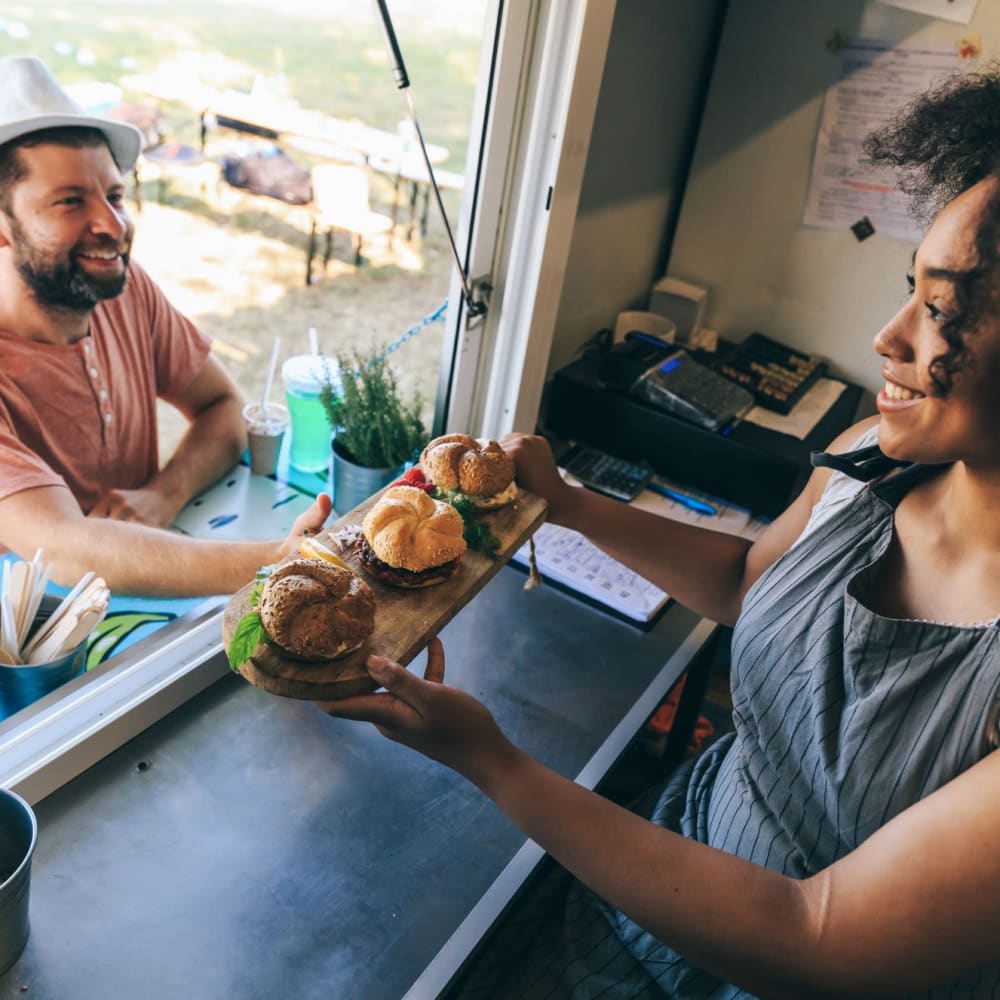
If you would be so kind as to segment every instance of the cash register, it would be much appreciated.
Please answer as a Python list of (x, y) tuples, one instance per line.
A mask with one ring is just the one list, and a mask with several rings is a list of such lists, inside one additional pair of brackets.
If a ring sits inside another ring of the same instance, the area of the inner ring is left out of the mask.
[(606, 348), (589, 350), (579, 359), (556, 371), (546, 388), (541, 417), (542, 430), (549, 435), (586, 444), (627, 460), (646, 463), (661, 475), (709, 493), (768, 518), (779, 514), (802, 488), (811, 471), (810, 452), (824, 449), (836, 436), (854, 422), (862, 393), (862, 387), (848, 383), (804, 439), (759, 425), (745, 418), (755, 404), (782, 413), (824, 372), (824, 366), (792, 350), (794, 378), (775, 388), (775, 382), (733, 377), (745, 370), (755, 374), (760, 364), (746, 360), (776, 343), (756, 333), (744, 346), (721, 342), (716, 353), (688, 351), (643, 335)]

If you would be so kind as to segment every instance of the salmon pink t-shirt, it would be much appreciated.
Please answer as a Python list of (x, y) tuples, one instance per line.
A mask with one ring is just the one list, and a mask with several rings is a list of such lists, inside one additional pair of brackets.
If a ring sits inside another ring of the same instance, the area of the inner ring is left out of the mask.
[(130, 262), (127, 287), (119, 297), (99, 303), (92, 313), (89, 335), (70, 345), (51, 344), (23, 339), (0, 328), (0, 499), (30, 488), (66, 484), (86, 514), (109, 489), (141, 488), (159, 469), (156, 399), (175, 403), (190, 385), (208, 358), (210, 340), (172, 306), (158, 287), (135, 262)]

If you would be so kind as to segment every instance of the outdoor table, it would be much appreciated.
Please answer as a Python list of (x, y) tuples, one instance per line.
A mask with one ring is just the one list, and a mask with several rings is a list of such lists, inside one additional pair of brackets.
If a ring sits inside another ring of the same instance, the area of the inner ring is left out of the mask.
[[(276, 140), (286, 136), (309, 141), (335, 158), (342, 152), (354, 153), (363, 157), (398, 160), (412, 146), (412, 140), (397, 133), (369, 126), (359, 121), (341, 119), (273, 96), (211, 87), (196, 80), (153, 74), (128, 74), (119, 79), (122, 88), (160, 100), (184, 104), (199, 114), (203, 153), (207, 129), (214, 123), (249, 134)], [(432, 164), (442, 162), (450, 154), (446, 147), (431, 143), (426, 147)]]
[[(392, 217), (393, 226), (397, 223), (401, 202), (406, 201), (410, 207), (406, 233), (406, 240), (411, 240), (419, 211), (419, 230), (422, 237), (426, 237), (429, 213), (430, 181), (427, 167), (419, 151), (411, 149), (400, 157), (386, 156), (374, 156), (369, 159), (369, 165), (372, 169), (391, 177), (394, 183)], [(434, 170), (434, 178), (440, 190), (462, 191), (464, 184), (464, 175), (453, 171)], [(404, 188), (408, 188), (408, 197), (404, 197)]]

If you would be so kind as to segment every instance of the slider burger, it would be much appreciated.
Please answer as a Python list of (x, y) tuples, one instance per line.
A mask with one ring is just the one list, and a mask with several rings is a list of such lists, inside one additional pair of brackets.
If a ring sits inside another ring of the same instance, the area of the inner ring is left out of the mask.
[(360, 647), (374, 631), (376, 605), (373, 593), (367, 583), (349, 570), (317, 558), (298, 558), (278, 566), (267, 579), (262, 589), (258, 606), (261, 623), (272, 642), (293, 657), (304, 660), (330, 660), (347, 654)]
[(357, 556), (363, 568), (379, 581), (396, 587), (419, 588), (444, 582), (456, 573), (467, 546), (463, 536), (464, 523), (460, 514), (449, 504), (433, 499), (425, 491), (411, 486), (390, 486), (365, 515), (356, 549)]
[(433, 439), (423, 450), (419, 463), (427, 478), (441, 489), (463, 494), (473, 506), (481, 510), (492, 510), (503, 506), (515, 499), (518, 490), (514, 481), (515, 468), (513, 461), (495, 440), (477, 439), (465, 434), (450, 434)]

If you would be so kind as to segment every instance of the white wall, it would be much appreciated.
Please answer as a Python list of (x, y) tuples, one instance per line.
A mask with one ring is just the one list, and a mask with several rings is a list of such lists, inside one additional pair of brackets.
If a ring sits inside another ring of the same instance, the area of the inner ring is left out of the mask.
[(852, 234), (804, 227), (801, 223), (824, 89), (829, 85), (834, 61), (825, 44), (834, 32), (895, 41), (950, 43), (970, 34), (980, 34), (986, 59), (1000, 55), (1000, 1), (980, 0), (971, 24), (960, 25), (896, 9), (875, 0), (731, 0), (694, 160), (669, 262), (670, 272), (710, 288), (708, 324), (737, 342), (756, 329), (829, 359), (837, 372), (875, 391), (880, 367), (871, 347), (872, 336), (900, 305), (906, 293), (905, 275), (914, 246), (879, 234), (859, 243)]
[(666, 265), (667, 245), (679, 212), (683, 181), (694, 141), (723, 0), (618, 0), (567, 265), (562, 287), (548, 372), (568, 363), (599, 328), (613, 326), (619, 310), (646, 307), (650, 287)]

